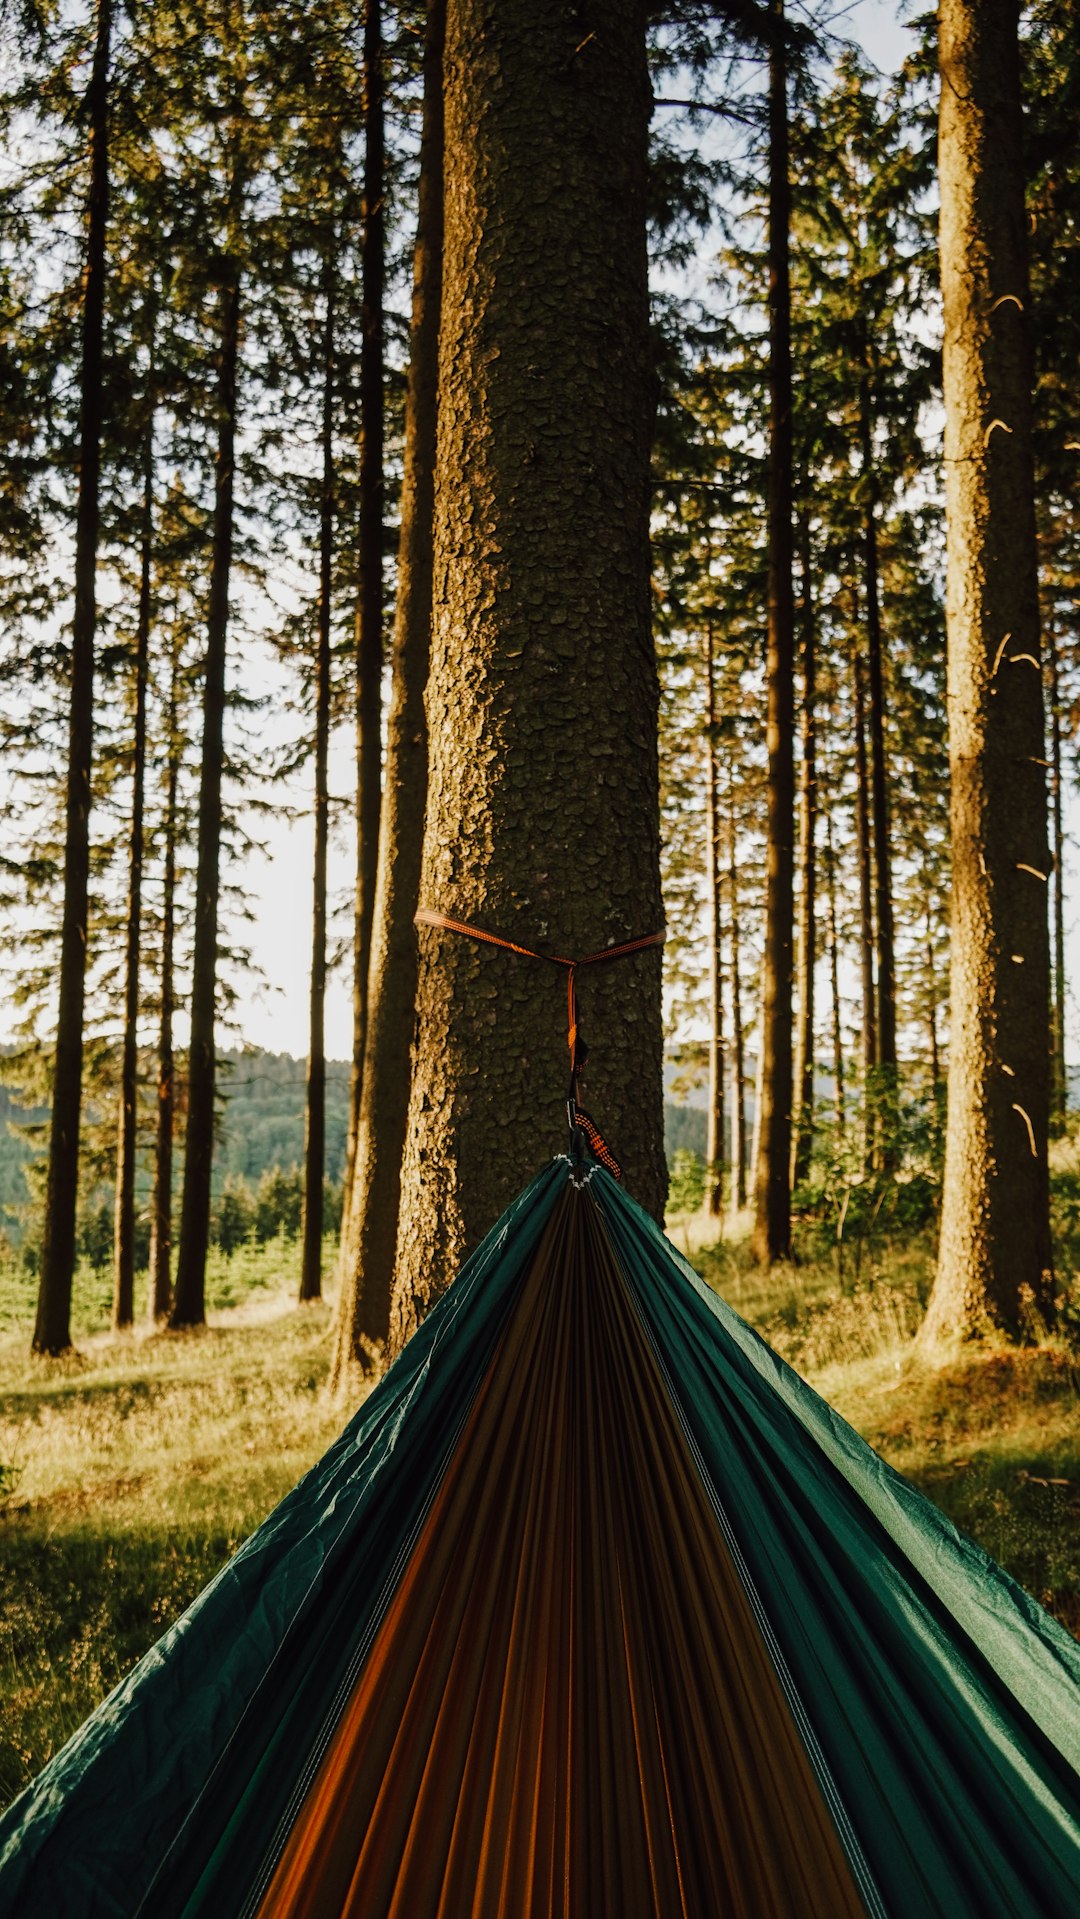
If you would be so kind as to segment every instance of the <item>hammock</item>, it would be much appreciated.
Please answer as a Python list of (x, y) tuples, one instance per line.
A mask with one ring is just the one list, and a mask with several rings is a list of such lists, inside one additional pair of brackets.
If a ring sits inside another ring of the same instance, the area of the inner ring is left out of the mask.
[(0, 1820), (0, 1912), (31, 1915), (277, 1919), (489, 1919), (803, 1918), (1060, 1915), (1080, 1912), (1080, 1647), (872, 1450), (710, 1291), (604, 1169), (560, 1159), (541, 1172), (502, 1218), (335, 1444)]

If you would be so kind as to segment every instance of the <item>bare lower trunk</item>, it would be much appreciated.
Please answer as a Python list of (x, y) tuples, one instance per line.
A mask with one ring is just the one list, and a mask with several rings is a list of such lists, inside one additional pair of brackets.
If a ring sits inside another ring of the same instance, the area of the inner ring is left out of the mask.
[(856, 651), (853, 660), (856, 774), (856, 829), (859, 875), (861, 985), (862, 1013), (862, 1083), (864, 1158), (868, 1167), (872, 1160), (876, 1135), (875, 1076), (878, 1054), (874, 968), (874, 931), (870, 793), (867, 767), (864, 670), (861, 656)]
[(1051, 750), (1052, 845), (1053, 863), (1053, 917), (1051, 1114), (1058, 1130), (1064, 1125), (1068, 1101), (1068, 1081), (1065, 1048), (1065, 1013), (1066, 979), (1065, 967), (1062, 727), (1056, 634), (1049, 627), (1045, 634)]
[(705, 667), (706, 673), (706, 821), (707, 905), (709, 924), (710, 1027), (706, 1165), (706, 1212), (717, 1221), (723, 1218), (725, 1113), (720, 846), (713, 634), (711, 624), (706, 627)]
[(792, 1117), (792, 997), (794, 904), (794, 626), (792, 512), (793, 468), (789, 245), (790, 204), (784, 0), (769, 0), (770, 44), (769, 177), (769, 432), (767, 686), (768, 801), (765, 944), (758, 1118), (759, 1147), (755, 1165), (755, 1217), (752, 1242), (755, 1259), (766, 1264), (791, 1255), (790, 1176)]
[(156, 1322), (166, 1319), (171, 1309), (172, 1193), (173, 1140), (175, 1109), (175, 1082), (173, 1032), (174, 992), (174, 947), (177, 825), (176, 817), (180, 750), (178, 735), (179, 649), (173, 655), (167, 720), (168, 736), (164, 840), (159, 1029), (157, 1060), (157, 1113), (151, 1221), (150, 1266), (150, 1317)]
[(113, 1327), (119, 1330), (132, 1324), (134, 1319), (135, 1166), (137, 1146), (137, 1062), (144, 827), (144, 795), (146, 744), (146, 715), (151, 609), (151, 572), (153, 525), (153, 408), (150, 404), (146, 426), (143, 481), (143, 509), (140, 548), (140, 572), (135, 661), (135, 701), (125, 969), (125, 990), (115, 1196)]
[(70, 1347), (70, 1310), (76, 1235), (86, 958), (88, 936), (89, 826), (92, 774), (96, 589), (103, 396), (102, 377), (109, 183), (108, 160), (108, 99), (112, 0), (99, 0), (94, 58), (86, 104), (89, 127), (89, 186), (82, 296), (82, 353), (79, 412), (78, 485), (65, 813), (64, 891), (57, 1026), (41, 1269), (33, 1350), (54, 1355)]
[(924, 1327), (924, 1339), (993, 1326), (1015, 1337), (1034, 1337), (1053, 1312), (1047, 1147), (1050, 1099), (1048, 885), (1050, 876), (1035, 528), (1020, 82), (1016, 0), (941, 0), (939, 11), (941, 232), (944, 354), (949, 749), (951, 782), (952, 918), (948, 1116), (938, 1272)]
[(799, 820), (801, 881), (796, 970), (798, 1015), (796, 1031), (794, 1084), (796, 1109), (791, 1178), (793, 1186), (805, 1181), (809, 1174), (813, 1140), (814, 1116), (814, 1040), (816, 936), (816, 831), (817, 809), (816, 749), (816, 623), (812, 591), (810, 529), (805, 513), (800, 524), (801, 548), (803, 691), (801, 722), (802, 755), (800, 773)]
[(380, 823), (380, 853), (372, 936), (372, 957), (359, 1134), (350, 1208), (343, 1216), (339, 1292), (330, 1389), (348, 1392), (387, 1345), (410, 1084), (410, 1048), (414, 1031), (417, 977), (417, 938), (413, 921), (418, 902), (427, 782), (427, 738), (424, 704), (431, 640), (433, 518), (442, 255), (442, 61), (446, 0), (432, 0), (427, 18), (423, 123), (414, 272), (399, 554), (385, 784)]
[(828, 894), (830, 985), (831, 989), (835, 1120), (838, 1142), (843, 1143), (846, 1131), (845, 1080), (842, 1015), (839, 981), (839, 953), (836, 894), (836, 867), (830, 806), (826, 811), (826, 875)]
[(862, 386), (861, 411), (862, 462), (867, 495), (863, 538), (867, 651), (867, 680), (877, 961), (877, 1010), (875, 1063), (879, 1070), (879, 1097), (885, 1110), (894, 1106), (896, 1089), (896, 998), (890, 831), (889, 787), (886, 757), (885, 706), (878, 550), (877, 489), (873, 460), (868, 375)]
[(356, 623), (357, 861), (353, 953), (353, 1044), (343, 1198), (343, 1219), (350, 1208), (360, 1117), (367, 1020), (372, 927), (377, 876), (382, 774), (381, 714), (383, 651), (384, 440), (385, 436), (384, 360), (385, 241), (385, 84), (381, 0), (364, 0), (364, 205), (361, 256), (362, 292), (362, 333), (359, 377), (361, 412), (359, 475), (359, 598)]
[(731, 938), (732, 1086), (731, 1186), (733, 1210), (741, 1211), (747, 1204), (747, 1168), (745, 1110), (745, 1049), (742, 1009), (739, 920), (740, 908), (737, 863), (737, 841), (734, 799), (734, 780), (729, 771), (728, 806), (729, 897), (731, 917)]
[[(433, 648), (427, 698), (431, 769), (420, 896), (425, 906), (530, 945), (575, 957), (656, 930), (660, 917), (656, 669), (649, 628), (648, 534), (650, 407), (645, 231), (647, 80), (644, 0), (594, 0), (587, 34), (573, 9), (537, 8), (528, 0), (448, 0), (446, 49), (446, 213), (435, 515)], [(566, 1137), (566, 983), (558, 969), (428, 927), (421, 930), (416, 1038), (390, 1340), (397, 1346), (528, 1177)], [(629, 1189), (658, 1218), (664, 1202), (660, 953), (654, 948), (582, 977), (581, 1022), (592, 1044), (588, 1100), (623, 1160)]]
[(169, 1324), (179, 1329), (205, 1322), (205, 1271), (210, 1229), (211, 1181), (215, 1125), (215, 1035), (226, 658), (233, 524), (236, 387), (240, 314), (240, 277), (231, 260), (221, 294), (214, 527), (203, 689), (202, 734), (188, 1088), (188, 1103), (176, 1290)]
[(327, 865), (329, 826), (328, 760), (331, 710), (331, 638), (334, 514), (335, 286), (337, 266), (330, 248), (323, 277), (324, 304), (322, 441), (322, 478), (320, 504), (319, 579), (315, 671), (314, 827), (312, 933), (301, 1258), (300, 1301), (320, 1298), (325, 1154), (325, 1098), (326, 1076), (324, 1021), (326, 979)]

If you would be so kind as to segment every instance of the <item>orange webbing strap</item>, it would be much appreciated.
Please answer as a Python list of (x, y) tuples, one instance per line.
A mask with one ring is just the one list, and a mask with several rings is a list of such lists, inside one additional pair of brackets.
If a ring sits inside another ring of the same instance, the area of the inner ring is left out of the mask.
[(473, 925), (425, 908), (419, 908), (415, 915), (415, 923), (454, 932), (490, 945), (567, 969), (568, 976), (568, 1038), (572, 1069), (576, 1065), (577, 1049), (577, 1011), (575, 974), (578, 968), (617, 959), (665, 943), (666, 929), (605, 948), (576, 959), (540, 952)]
[(584, 1040), (579, 1034), (577, 1011), (576, 974), (579, 968), (618, 959), (664, 943), (667, 931), (660, 931), (605, 948), (576, 959), (538, 951), (473, 925), (421, 907), (415, 914), (415, 923), (453, 932), (489, 945), (566, 969), (568, 978), (568, 1039), (571, 1067), (570, 1089), (568, 1098), (571, 1126), (584, 1135), (593, 1154), (617, 1179), (621, 1179), (621, 1167), (592, 1120), (577, 1103), (578, 1077), (584, 1065), (587, 1051)]

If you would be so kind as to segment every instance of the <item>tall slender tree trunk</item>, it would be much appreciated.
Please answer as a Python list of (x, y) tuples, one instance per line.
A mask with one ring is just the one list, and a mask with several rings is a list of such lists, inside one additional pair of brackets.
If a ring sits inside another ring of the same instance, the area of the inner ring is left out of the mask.
[(877, 960), (877, 1008), (875, 1064), (879, 1069), (879, 1094), (887, 1124), (896, 1096), (896, 991), (891, 861), (889, 791), (886, 755), (882, 627), (881, 623), (876, 478), (874, 467), (869, 368), (860, 388), (860, 433), (865, 502), (863, 535), (867, 656), (867, 679)]
[(856, 777), (856, 833), (858, 852), (860, 919), (860, 953), (862, 1020), (862, 1112), (865, 1160), (868, 1167), (872, 1160), (875, 1137), (875, 1072), (878, 1056), (874, 967), (874, 923), (870, 787), (867, 762), (864, 670), (861, 655), (856, 651), (853, 657)]
[(742, 1009), (739, 915), (740, 911), (737, 859), (737, 840), (733, 774), (729, 767), (728, 792), (728, 813), (729, 899), (731, 918), (730, 960), (731, 972), (732, 1056), (731, 1188), (733, 1211), (742, 1211), (747, 1203), (747, 1169), (745, 1107), (745, 1048)]
[(167, 715), (167, 753), (164, 838), (159, 1027), (157, 1055), (157, 1109), (150, 1241), (150, 1317), (157, 1323), (167, 1318), (171, 1309), (172, 1195), (173, 1144), (175, 1109), (175, 1078), (173, 1032), (177, 809), (180, 749), (178, 733), (180, 660), (178, 640), (174, 637)]
[(315, 670), (315, 759), (312, 949), (310, 988), (300, 1300), (307, 1301), (321, 1297), (326, 1074), (324, 1020), (327, 965), (327, 861), (329, 830), (328, 762), (331, 709), (331, 634), (335, 491), (334, 442), (335, 375), (335, 299), (337, 264), (331, 247), (325, 261), (323, 279), (324, 311), (322, 420), (322, 474), (320, 504), (319, 575)]
[(176, 1290), (169, 1324), (178, 1329), (205, 1322), (205, 1271), (210, 1229), (211, 1183), (215, 1124), (215, 1031), (226, 659), (233, 526), (237, 372), (241, 297), (240, 273), (234, 257), (227, 255), (221, 291), (217, 405), (218, 417), (212, 557), (203, 691), (202, 732), (187, 1115)]
[(109, 186), (108, 121), (112, 0), (98, 0), (94, 61), (86, 99), (89, 134), (89, 186), (82, 291), (82, 325), (78, 447), (78, 477), (65, 812), (64, 892), (57, 1024), (42, 1260), (33, 1347), (40, 1353), (60, 1353), (70, 1346), (70, 1304), (75, 1255), (89, 883), (89, 819), (92, 789), (94, 651), (103, 393), (102, 380)]
[[(424, 904), (524, 943), (579, 956), (660, 926), (657, 681), (649, 627), (648, 543), (650, 399), (645, 233), (646, 137), (649, 103), (643, 0), (593, 0), (586, 33), (576, 9), (536, 8), (530, 0), (448, 0), (446, 52), (446, 211), (435, 516), (433, 650), (427, 700), (431, 769), (420, 895)], [(566, 1142), (566, 981), (555, 968), (431, 928), (421, 930), (417, 1029), (391, 1329), (397, 1346), (537, 1165)], [(609, 967), (589, 969), (580, 984), (582, 1026), (592, 1044), (589, 1101), (623, 1161), (629, 1190), (659, 1218), (664, 1200), (660, 952), (654, 947)]]
[(1053, 861), (1053, 914), (1051, 1114), (1058, 1129), (1064, 1125), (1068, 1101), (1068, 1083), (1065, 1047), (1065, 1003), (1066, 987), (1064, 909), (1064, 859), (1062, 733), (1057, 640), (1056, 634), (1048, 624), (1045, 633), (1047, 683), (1051, 744), (1052, 849)]
[(834, 1094), (835, 1123), (838, 1140), (843, 1143), (846, 1133), (845, 1077), (842, 1016), (839, 980), (839, 951), (836, 891), (836, 865), (832, 824), (831, 804), (825, 811), (826, 833), (826, 876), (828, 895), (829, 948), (832, 1015)]
[(392, 654), (392, 690), (388, 716), (385, 788), (382, 806), (359, 1132), (350, 1207), (344, 1217), (331, 1390), (348, 1393), (387, 1344), (410, 1085), (410, 1053), (416, 1009), (417, 942), (413, 919), (418, 904), (427, 782), (427, 733), (423, 702), (431, 647), (433, 530), (443, 223), (443, 143), (442, 72), (446, 0), (430, 0), (426, 25), (423, 121), (414, 268), (397, 589)]
[(941, 0), (939, 10), (941, 219), (940, 249), (943, 296), (947, 566), (948, 711), (951, 785), (952, 919), (948, 1114), (938, 1271), (924, 1326), (924, 1340), (994, 1326), (1013, 1336), (1030, 1336), (1053, 1313), (1047, 1146), (1050, 1099), (1048, 885), (1050, 875), (1031, 432), (1031, 363), (1028, 337), (1024, 186), (1016, 0)]
[(362, 329), (359, 381), (361, 412), (359, 475), (359, 596), (356, 621), (357, 859), (354, 918), (353, 1043), (343, 1197), (343, 1220), (350, 1210), (360, 1116), (366, 1035), (371, 941), (377, 873), (382, 778), (381, 751), (381, 696), (383, 657), (384, 440), (385, 436), (384, 360), (385, 224), (384, 53), (382, 39), (381, 0), (364, 0), (363, 56), (365, 149), (363, 230), (361, 247)]
[(151, 614), (154, 454), (153, 349), (151, 355), (143, 461), (143, 494), (140, 542), (140, 573), (135, 656), (135, 701), (125, 969), (124, 1021), (119, 1100), (115, 1204), (113, 1325), (118, 1331), (134, 1321), (135, 1181), (137, 1143), (139, 971), (142, 906), (147, 695)]
[(711, 622), (706, 624), (705, 662), (706, 680), (706, 786), (707, 894), (709, 921), (710, 1026), (706, 1163), (706, 1212), (717, 1221), (723, 1218), (725, 1122), (722, 930), (717, 733), (713, 634)]
[(933, 926), (931, 904), (928, 898), (926, 913), (925, 944), (927, 999), (927, 1025), (929, 1048), (929, 1062), (932, 1096), (937, 1101), (941, 1075), (937, 1020), (938, 991), (933, 938)]
[(767, 695), (768, 805), (766, 907), (758, 1150), (755, 1167), (755, 1217), (752, 1242), (755, 1259), (767, 1263), (791, 1256), (790, 1173), (792, 1116), (792, 997), (794, 902), (794, 622), (792, 512), (793, 470), (790, 284), (789, 261), (790, 197), (784, 0), (769, 0), (770, 46), (769, 169), (769, 439)]
[(805, 512), (800, 517), (803, 694), (801, 716), (801, 757), (799, 803), (799, 836), (801, 876), (797, 953), (797, 1017), (794, 1082), (797, 1111), (792, 1153), (792, 1185), (805, 1181), (809, 1173), (814, 1129), (814, 1040), (816, 936), (816, 831), (817, 809), (816, 757), (817, 729), (816, 706), (816, 624), (812, 585), (810, 520)]

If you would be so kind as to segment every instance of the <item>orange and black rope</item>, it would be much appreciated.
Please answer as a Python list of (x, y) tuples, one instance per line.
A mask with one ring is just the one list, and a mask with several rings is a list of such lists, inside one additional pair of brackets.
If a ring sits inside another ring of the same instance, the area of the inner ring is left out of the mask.
[(541, 952), (476, 926), (426, 908), (419, 908), (414, 923), (458, 934), (495, 947), (563, 968), (567, 973), (568, 1003), (568, 1045), (570, 1054), (571, 1074), (568, 1104), (572, 1129), (583, 1135), (594, 1157), (621, 1181), (622, 1168), (591, 1118), (577, 1103), (578, 1083), (589, 1050), (579, 1030), (576, 985), (576, 975), (580, 968), (615, 960), (664, 943), (666, 935), (665, 929), (598, 950), (579, 958)]

